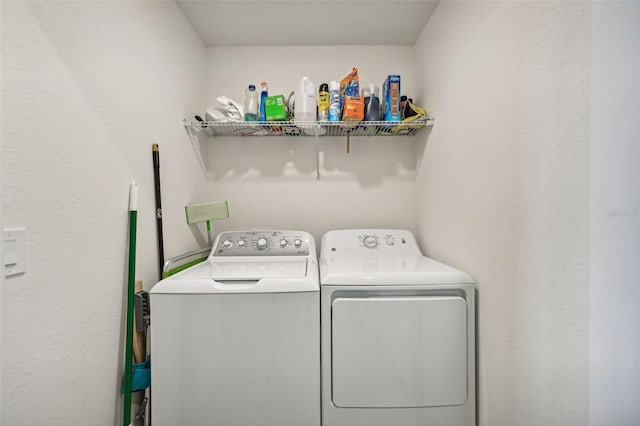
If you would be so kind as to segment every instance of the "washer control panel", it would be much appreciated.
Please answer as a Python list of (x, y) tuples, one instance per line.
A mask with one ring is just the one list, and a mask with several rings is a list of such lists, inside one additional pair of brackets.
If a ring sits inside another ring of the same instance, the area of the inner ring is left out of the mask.
[(298, 231), (261, 231), (230, 231), (221, 233), (216, 239), (211, 256), (298, 256), (309, 255), (309, 233)]

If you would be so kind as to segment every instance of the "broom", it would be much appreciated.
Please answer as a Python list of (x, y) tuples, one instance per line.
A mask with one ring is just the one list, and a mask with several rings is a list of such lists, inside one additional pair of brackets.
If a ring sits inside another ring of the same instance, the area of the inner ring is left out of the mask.
[(128, 271), (127, 304), (126, 331), (125, 356), (124, 404), (123, 411), (123, 426), (129, 426), (131, 419), (132, 373), (133, 327), (135, 288), (135, 269), (136, 247), (137, 211), (138, 186), (137, 182), (133, 182), (130, 186), (129, 201), (129, 248)]

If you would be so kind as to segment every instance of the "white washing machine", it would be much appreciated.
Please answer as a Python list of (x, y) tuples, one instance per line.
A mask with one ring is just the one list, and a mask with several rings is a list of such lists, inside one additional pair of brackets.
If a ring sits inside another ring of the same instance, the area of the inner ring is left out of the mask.
[(319, 290), (318, 269), (314, 238), (304, 231), (274, 231), (237, 231), (221, 233), (216, 239), (207, 261), (159, 282), (150, 290), (153, 404), (152, 411), (154, 426), (320, 426), (320, 393)]
[(407, 230), (359, 229), (331, 231), (323, 235), (320, 258), (322, 361), (322, 426), (472, 426), (476, 424), (475, 358), (475, 285), (467, 274), (423, 256), (412, 234)]

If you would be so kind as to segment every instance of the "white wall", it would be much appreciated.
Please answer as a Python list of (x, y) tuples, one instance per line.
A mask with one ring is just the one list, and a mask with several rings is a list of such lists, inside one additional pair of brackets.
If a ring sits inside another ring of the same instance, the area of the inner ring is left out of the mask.
[(437, 122), (427, 141), (422, 143), (423, 154), (417, 180), (417, 225), (420, 243), (427, 254), (469, 272), (479, 283), (479, 409), (481, 426), (544, 425), (582, 426), (588, 423), (588, 346), (590, 51), (591, 11), (589, 3), (559, 2), (440, 2), (416, 45), (416, 86), (421, 88), (418, 99), (434, 111)]
[[(170, 2), (1, 2), (1, 222), (4, 227), (28, 227), (27, 274), (0, 282), (0, 424), (118, 424), (123, 289), (126, 278), (127, 189), (133, 179), (141, 182), (138, 240), (138, 275), (150, 288), (156, 277), (156, 245), (150, 144), (160, 143), (167, 258), (204, 243), (199, 231), (184, 225), (184, 204), (229, 199), (232, 218), (218, 223), (220, 229), (263, 226), (308, 229), (318, 236), (333, 227), (394, 226), (418, 230), (421, 246), (430, 255), (470, 272), (480, 285), (480, 425), (564, 425), (629, 425), (638, 419), (638, 318), (637, 265), (639, 222), (637, 134), (638, 96), (626, 82), (638, 74), (638, 6), (593, 6), (583, 3), (441, 2), (417, 44), (414, 76), (412, 48), (376, 47), (207, 49), (207, 53), (177, 8)], [(361, 82), (381, 82), (386, 74), (402, 73), (404, 89), (436, 114), (437, 126), (414, 139), (354, 139), (348, 156), (342, 138), (321, 139), (321, 180), (315, 181), (315, 149), (312, 138), (271, 138), (263, 140), (187, 138), (178, 120), (213, 104), (220, 93), (241, 101), (246, 84), (268, 80), (272, 93), (287, 94), (304, 72), (317, 83), (342, 77), (355, 63), (360, 67)], [(415, 153), (420, 163), (414, 186)]]
[(160, 143), (165, 214), (165, 242), (169, 256), (191, 249), (197, 244), (183, 220), (183, 205), (205, 194), (205, 180), (180, 121), (186, 114), (204, 108), (204, 47), (173, 2), (2, 2), (2, 215), (5, 227), (25, 226), (27, 230), (27, 273), (6, 279), (2, 291), (2, 424), (8, 426), (31, 425), (99, 425), (120, 424), (119, 388), (121, 380), (123, 302), (126, 273), (128, 186), (133, 179), (140, 182), (137, 275), (149, 288), (157, 278), (155, 222), (151, 143)]
[(593, 426), (636, 426), (640, 420), (640, 260), (640, 128), (637, 123), (640, 112), (640, 25), (640, 2), (606, 2), (593, 5), (593, 26), (591, 124), (591, 210), (590, 351), (589, 424)]
[[(414, 150), (415, 141), (410, 138), (352, 138), (350, 155), (345, 152), (346, 138), (320, 138), (321, 163), (320, 180), (316, 180), (316, 157), (315, 138), (285, 138), (271, 137), (258, 140), (251, 138), (220, 138), (202, 142), (209, 185), (210, 201), (226, 200), (230, 202), (231, 219), (217, 222), (218, 229), (261, 227), (307, 230), (315, 234), (317, 241), (328, 229), (355, 227), (396, 227), (413, 229), (415, 209), (414, 192), (415, 155)], [(404, 93), (414, 93), (412, 47), (388, 46), (349, 46), (321, 47), (208, 48), (207, 53), (207, 107), (216, 105), (216, 97), (224, 95), (242, 103), (246, 87), (253, 82), (258, 89), (262, 79), (268, 82), (270, 95), (283, 94), (286, 98), (303, 76), (308, 76), (316, 85), (333, 80), (340, 81), (354, 65), (358, 66), (361, 86), (371, 81), (380, 86), (388, 74), (401, 74)]]

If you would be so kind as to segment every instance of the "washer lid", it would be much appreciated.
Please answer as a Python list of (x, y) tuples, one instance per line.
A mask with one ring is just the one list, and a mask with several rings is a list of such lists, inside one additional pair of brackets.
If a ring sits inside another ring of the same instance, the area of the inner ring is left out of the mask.
[(320, 269), (321, 284), (326, 285), (405, 285), (470, 284), (474, 281), (465, 273), (432, 259), (422, 256), (401, 256), (397, 257), (372, 254), (360, 254), (348, 253), (341, 255), (337, 253), (321, 258)]
[(206, 261), (159, 282), (151, 289), (151, 293), (159, 294), (228, 293), (262, 293), (319, 291), (317, 262), (301, 257), (246, 258), (234, 257)]
[(306, 277), (307, 273), (307, 258), (297, 258), (285, 260), (281, 260), (277, 258), (268, 258), (244, 260), (238, 258), (215, 259), (209, 262), (209, 278), (222, 281), (253, 280), (258, 280), (266, 278), (281, 278), (285, 279)]

